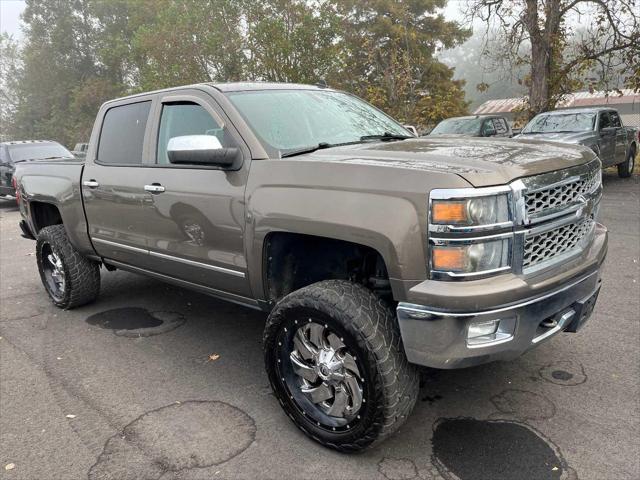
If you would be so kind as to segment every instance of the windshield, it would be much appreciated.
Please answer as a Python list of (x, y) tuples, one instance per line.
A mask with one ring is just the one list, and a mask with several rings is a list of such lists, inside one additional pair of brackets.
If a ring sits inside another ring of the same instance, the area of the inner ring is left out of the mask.
[(430, 133), (430, 135), (447, 134), (456, 134), (479, 135), (482, 121), (482, 118), (452, 118), (441, 121)]
[(72, 154), (64, 147), (57, 143), (52, 142), (48, 143), (32, 143), (15, 145), (11, 145), (8, 147), (9, 155), (11, 162), (16, 162), (18, 161), (51, 158), (74, 158)]
[(388, 134), (402, 136), (413, 136), (405, 128), (377, 109), (356, 97), (341, 92), (317, 90), (264, 90), (260, 91), (232, 92), (227, 94), (230, 100), (247, 122), (259, 139), (275, 154), (280, 155), (298, 149), (322, 144), (328, 146), (365, 141), (362, 137)]
[(542, 133), (565, 132), (575, 132), (590, 131), (594, 129), (596, 115), (593, 113), (568, 113), (566, 114), (543, 114), (537, 116), (529, 122), (522, 131), (522, 133)]

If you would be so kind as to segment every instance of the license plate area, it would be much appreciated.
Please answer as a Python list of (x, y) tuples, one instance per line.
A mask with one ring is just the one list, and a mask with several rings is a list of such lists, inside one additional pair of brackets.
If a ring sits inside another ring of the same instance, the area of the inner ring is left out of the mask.
[(564, 331), (573, 333), (579, 331), (586, 323), (592, 315), (600, 290), (600, 284), (595, 292), (589, 297), (574, 304), (573, 309), (575, 310), (576, 314), (573, 320)]

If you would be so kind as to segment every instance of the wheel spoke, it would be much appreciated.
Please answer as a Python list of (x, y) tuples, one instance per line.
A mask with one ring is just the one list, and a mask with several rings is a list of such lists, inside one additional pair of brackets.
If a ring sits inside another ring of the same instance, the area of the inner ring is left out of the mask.
[(360, 408), (362, 404), (362, 397), (363, 399), (362, 391), (355, 377), (347, 375), (344, 382), (349, 393), (351, 400), (351, 412), (357, 412)]
[(333, 405), (327, 410), (327, 414), (331, 416), (338, 417), (344, 417), (348, 404), (348, 395), (342, 386), (338, 386), (335, 390), (335, 395)]
[(301, 358), (305, 360), (310, 360), (317, 353), (317, 349), (308, 341), (304, 334), (302, 329), (298, 329), (295, 334), (293, 340), (294, 346)]
[(310, 382), (315, 382), (318, 378), (318, 377), (314, 369), (310, 366), (306, 364), (300, 359), (298, 357), (295, 352), (290, 353), (290, 357), (295, 373)]
[(54, 254), (49, 254), (48, 256), (47, 254), (47, 259), (51, 265), (55, 268), (57, 268), (57, 263), (53, 255)]
[(325, 343), (323, 335), (325, 330), (323, 326), (319, 324), (315, 323), (311, 323), (308, 327), (309, 335), (309, 339), (311, 343), (319, 349), (323, 347)]
[(331, 333), (327, 336), (327, 340), (331, 348), (337, 351), (338, 350), (345, 347), (344, 343), (343, 343), (337, 335), (333, 333)]
[(328, 400), (333, 397), (333, 392), (331, 388), (324, 383), (317, 387), (302, 387), (301, 391), (309, 396), (312, 402), (317, 404), (322, 402)]
[(342, 359), (343, 364), (345, 369), (350, 372), (357, 377), (359, 377), (360, 373), (355, 360), (353, 356), (351, 354), (347, 353), (346, 353)]

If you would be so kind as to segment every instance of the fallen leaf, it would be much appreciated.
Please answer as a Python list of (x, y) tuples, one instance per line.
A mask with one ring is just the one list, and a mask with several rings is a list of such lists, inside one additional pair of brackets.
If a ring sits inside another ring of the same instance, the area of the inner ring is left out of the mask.
[(66, 415), (66, 418), (72, 419), (76, 418), (76, 415), (71, 414), (67, 414), (69, 415)]
[(5, 470), (10, 471), (8, 470), (13, 470), (15, 468), (15, 464), (13, 463), (7, 463), (9, 464), (5, 465)]
[(208, 358), (208, 361), (214, 361), (220, 358), (220, 355), (218, 354), (212, 353), (214, 354), (210, 354)]

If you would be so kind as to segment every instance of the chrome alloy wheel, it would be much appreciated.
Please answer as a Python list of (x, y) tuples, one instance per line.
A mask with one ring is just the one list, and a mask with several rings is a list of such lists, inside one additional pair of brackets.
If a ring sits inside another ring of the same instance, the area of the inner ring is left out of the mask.
[(64, 297), (65, 289), (66, 285), (64, 268), (60, 257), (54, 252), (49, 244), (44, 244), (42, 250), (42, 263), (46, 282), (50, 292), (57, 299)]
[(291, 369), (287, 368), (292, 374), (283, 379), (291, 391), (303, 408), (303, 413), (317, 422), (318, 426), (349, 428), (349, 423), (358, 418), (364, 402), (363, 393), (363, 380), (355, 357), (346, 346), (343, 339), (333, 332), (325, 325), (308, 320), (294, 331), (289, 346), (283, 353), (288, 353), (288, 359), (283, 359), (284, 363), (288, 361)]

